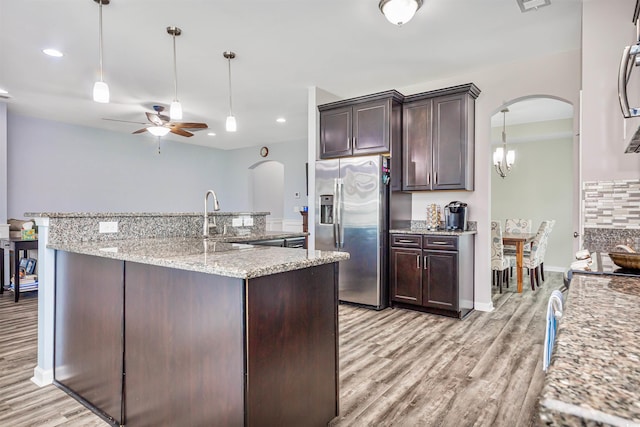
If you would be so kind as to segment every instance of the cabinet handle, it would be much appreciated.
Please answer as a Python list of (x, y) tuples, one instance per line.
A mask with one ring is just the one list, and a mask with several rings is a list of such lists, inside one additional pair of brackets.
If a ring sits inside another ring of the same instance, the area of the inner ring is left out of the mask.
[(426, 270), (428, 269), (428, 256), (424, 256), (423, 268)]
[(430, 185), (430, 173), (428, 173), (427, 176), (427, 185)]
[(437, 245), (445, 245), (449, 244), (448, 242), (440, 241), (432, 241), (434, 242), (430, 242), (430, 244)]
[(434, 183), (437, 184), (438, 182), (438, 174), (436, 171), (435, 176), (435, 178)]
[(420, 270), (420, 255), (416, 255), (417, 265), (416, 264), (418, 270), (419, 268)]
[(400, 239), (395, 242), (399, 243), (414, 243), (414, 241), (412, 240)]
[(356, 137), (353, 137), (352, 140), (353, 147), (350, 148), (355, 148), (356, 142)]

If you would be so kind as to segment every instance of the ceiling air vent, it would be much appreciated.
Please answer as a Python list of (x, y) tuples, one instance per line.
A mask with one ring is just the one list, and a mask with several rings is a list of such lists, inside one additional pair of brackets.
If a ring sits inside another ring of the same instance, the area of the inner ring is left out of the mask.
[(537, 10), (538, 8), (550, 5), (551, 0), (517, 0), (518, 5), (523, 13), (533, 10)]

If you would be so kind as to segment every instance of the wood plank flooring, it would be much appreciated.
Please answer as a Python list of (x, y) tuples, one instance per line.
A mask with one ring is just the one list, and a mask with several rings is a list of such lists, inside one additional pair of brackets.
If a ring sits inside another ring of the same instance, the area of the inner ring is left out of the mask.
[[(533, 292), (525, 286), (523, 294), (516, 294), (514, 284), (501, 295), (496, 293), (493, 298), (495, 309), (492, 313), (474, 312), (463, 321), (399, 309), (389, 309), (378, 312), (346, 305), (339, 307), (340, 343), (340, 415), (330, 426), (523, 426), (536, 425), (536, 404), (543, 383), (542, 360), (546, 307), (551, 291), (562, 286), (562, 276), (558, 273), (547, 273), (547, 279), (543, 287)], [(108, 426), (105, 422), (53, 385), (40, 388), (30, 381), (36, 364), (37, 316), (37, 298), (35, 294), (24, 294), (16, 305), (10, 292), (0, 296), (0, 426)]]

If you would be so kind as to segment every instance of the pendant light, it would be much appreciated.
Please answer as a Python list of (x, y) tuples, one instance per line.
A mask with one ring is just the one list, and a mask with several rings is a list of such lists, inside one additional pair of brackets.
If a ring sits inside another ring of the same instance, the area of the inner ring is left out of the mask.
[(104, 82), (103, 77), (103, 45), (102, 10), (102, 6), (110, 4), (110, 0), (93, 0), (99, 4), (99, 50), (100, 72), (100, 81), (96, 81), (93, 88), (93, 101), (101, 103), (109, 103), (110, 94), (108, 85)]
[(388, 21), (395, 25), (400, 26), (410, 21), (418, 10), (423, 5), (423, 0), (380, 0), (379, 4), (379, 8)]
[(170, 106), (170, 120), (181, 120), (183, 116), (182, 107), (178, 99), (177, 67), (176, 58), (176, 36), (181, 36), (181, 29), (175, 26), (171, 26), (166, 29), (168, 34), (170, 34), (173, 38), (173, 55), (174, 77), (174, 99)]
[(503, 121), (502, 140), (503, 146), (496, 149), (493, 155), (493, 163), (496, 170), (500, 177), (505, 178), (510, 171), (515, 161), (515, 154), (514, 150), (507, 150), (506, 137), (506, 113), (510, 111), (507, 107), (501, 110), (503, 114)]
[(235, 117), (233, 116), (232, 109), (231, 70), (231, 59), (234, 59), (236, 55), (234, 52), (228, 51), (224, 51), (223, 55), (228, 61), (228, 70), (229, 92), (229, 115), (226, 120), (226, 132), (237, 132), (237, 125)]

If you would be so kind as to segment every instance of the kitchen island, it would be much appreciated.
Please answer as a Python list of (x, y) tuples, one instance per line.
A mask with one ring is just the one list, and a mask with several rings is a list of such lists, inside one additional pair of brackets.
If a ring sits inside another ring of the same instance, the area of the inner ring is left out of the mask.
[[(39, 265), (46, 280), (38, 299), (44, 298), (45, 320), (50, 312), (47, 305), (52, 301), (55, 315), (44, 327), (55, 324), (51, 339), (39, 339), (39, 370), (42, 342), (45, 354), (53, 340), (51, 380), (115, 425), (326, 425), (338, 412), (337, 286), (338, 262), (350, 256), (343, 253), (229, 243), (228, 239), (254, 240), (273, 235), (259, 225), (235, 236), (216, 234), (206, 240), (200, 236), (203, 218), (188, 214), (31, 214), (39, 224), (39, 233), (48, 243)], [(97, 231), (104, 220), (119, 221), (119, 233), (103, 235)]]
[(540, 411), (541, 425), (558, 426), (640, 426), (640, 347), (637, 342), (640, 333), (640, 277), (574, 274), (571, 280), (564, 311), (559, 327), (551, 363), (540, 400)]

